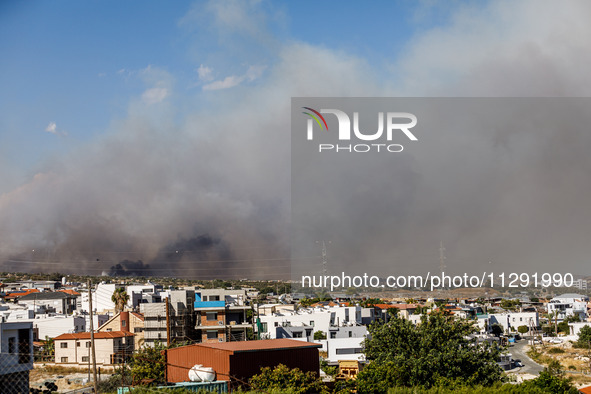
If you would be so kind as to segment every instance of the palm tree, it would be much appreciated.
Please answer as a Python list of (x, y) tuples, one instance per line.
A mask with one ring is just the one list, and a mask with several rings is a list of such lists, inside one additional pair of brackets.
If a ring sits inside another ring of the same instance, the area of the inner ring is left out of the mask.
[(124, 288), (117, 288), (114, 292), (111, 298), (112, 301), (115, 305), (115, 313), (121, 312), (124, 310), (125, 306), (129, 300), (129, 296), (126, 292)]

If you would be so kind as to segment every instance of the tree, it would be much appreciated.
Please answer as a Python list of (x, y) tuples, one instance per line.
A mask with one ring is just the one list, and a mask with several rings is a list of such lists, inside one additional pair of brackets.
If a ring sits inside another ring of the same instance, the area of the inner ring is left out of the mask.
[(124, 309), (126, 305), (129, 300), (129, 296), (126, 292), (124, 288), (117, 288), (113, 293), (111, 300), (115, 305), (115, 313), (122, 312)]
[(276, 390), (284, 390), (296, 394), (321, 393), (326, 393), (328, 392), (322, 382), (314, 372), (302, 372), (299, 368), (290, 369), (286, 366), (281, 364), (273, 369), (270, 367), (265, 367), (261, 369), (261, 373), (252, 377), (249, 381), (251, 388), (258, 392), (268, 392)]
[(492, 334), (498, 337), (499, 336), (503, 334), (504, 332), (503, 326), (497, 323), (495, 323), (491, 325), (491, 330)]
[(155, 383), (165, 383), (165, 379), (166, 359), (163, 351), (167, 347), (157, 341), (153, 347), (143, 347), (133, 354), (132, 358), (130, 371), (135, 384), (139, 384), (143, 380), (154, 380)]
[(544, 390), (544, 392), (560, 394), (575, 394), (579, 392), (572, 384), (571, 380), (569, 378), (565, 378), (560, 365), (556, 360), (553, 360), (539, 375), (538, 377), (523, 384), (521, 386), (530, 387), (535, 387)]
[(364, 341), (364, 351), (367, 359), (375, 365), (366, 372), (367, 367), (359, 375), (363, 383), (359, 385), (360, 391), (368, 385), (380, 384), (376, 379), (396, 381), (398, 385), (410, 387), (417, 386), (431, 387), (442, 379), (452, 380), (456, 379), (463, 380), (468, 385), (489, 385), (500, 380), (502, 373), (496, 362), (500, 349), (484, 344), (478, 344), (476, 340), (468, 337), (478, 331), (472, 321), (456, 318), (445, 312), (434, 312), (427, 316), (423, 316), (421, 323), (415, 326), (410, 321), (396, 317), (385, 324), (372, 324), (369, 329), (371, 337)]
[(526, 325), (522, 325), (517, 328), (519, 329), (517, 329), (520, 334), (526, 334), (529, 330), (529, 329)]
[(580, 330), (578, 335), (578, 339), (576, 343), (575, 342), (576, 347), (583, 348), (589, 348), (589, 344), (591, 343), (591, 326), (583, 326)]
[(314, 334), (314, 340), (322, 340), (327, 339), (326, 333), (322, 331), (316, 331)]

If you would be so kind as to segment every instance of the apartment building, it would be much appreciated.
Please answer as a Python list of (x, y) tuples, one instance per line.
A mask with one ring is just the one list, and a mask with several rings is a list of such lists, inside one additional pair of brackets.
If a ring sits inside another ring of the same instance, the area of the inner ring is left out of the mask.
[(32, 323), (28, 322), (6, 322), (2, 319), (0, 322), (0, 393), (7, 394), (29, 393), (29, 371), (33, 369), (33, 336)]
[[(127, 331), (114, 331), (112, 332), (96, 332), (94, 335), (96, 362), (99, 365), (111, 365), (123, 363), (130, 358), (134, 350), (134, 334)], [(91, 336), (89, 331), (85, 333), (67, 334), (62, 334), (54, 339), (55, 353), (55, 364), (66, 364), (87, 365), (91, 362)]]
[[(153, 346), (155, 342), (159, 342), (166, 343), (169, 335), (171, 342), (180, 341), (192, 341), (196, 339), (194, 330), (195, 324), (195, 318), (192, 307), (195, 301), (195, 295), (193, 291), (189, 290), (174, 290), (168, 292), (168, 297), (161, 303), (146, 303), (140, 304), (140, 311), (144, 318), (144, 342), (146, 345)], [(168, 305), (168, 314), (167, 311), (167, 303)]]
[(568, 293), (554, 298), (549, 301), (547, 305), (547, 309), (548, 313), (553, 319), (555, 316), (558, 321), (562, 321), (568, 316), (579, 316), (580, 320), (583, 321), (587, 320), (587, 304), (589, 301), (589, 297), (579, 294), (572, 294)]
[(105, 332), (124, 331), (134, 333), (134, 346), (137, 351), (144, 343), (144, 317), (142, 314), (135, 312), (123, 311), (114, 316), (98, 328), (97, 332)]
[(291, 312), (289, 311), (277, 312), (271, 315), (259, 316), (262, 328), (261, 337), (271, 339), (277, 338), (277, 327), (313, 327), (312, 336), (316, 331), (321, 331), (329, 337), (331, 329), (343, 326), (355, 326), (362, 325), (362, 308), (358, 306), (342, 307), (344, 306), (335, 306), (333, 307), (301, 308), (297, 311)]
[(198, 340), (203, 343), (242, 341), (247, 340), (248, 328), (252, 328), (252, 306), (248, 305), (246, 290), (203, 289), (195, 290), (195, 297), (194, 308), (196, 319), (196, 328)]
[(64, 292), (38, 292), (34, 293), (31, 293), (21, 297), (18, 300), (19, 303), (32, 308), (33, 310), (47, 313), (72, 314), (77, 308), (77, 296)]

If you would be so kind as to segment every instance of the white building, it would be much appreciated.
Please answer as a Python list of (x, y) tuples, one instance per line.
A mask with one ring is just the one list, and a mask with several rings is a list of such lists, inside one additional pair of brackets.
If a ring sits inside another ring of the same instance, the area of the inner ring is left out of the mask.
[[(95, 289), (92, 290), (93, 297), (92, 301), (94, 311), (99, 313), (104, 312), (114, 311), (115, 305), (111, 299), (114, 293), (117, 288), (124, 288), (124, 285), (116, 284), (108, 284), (103, 282), (97, 285)], [(89, 312), (89, 301), (88, 292), (81, 292), (81, 298), (80, 300), (81, 310), (85, 312)]]
[[(487, 323), (489, 332), (493, 324), (500, 324), (505, 332), (510, 331), (517, 332), (518, 326), (526, 326), (531, 329), (539, 328), (539, 317), (538, 312), (507, 312), (505, 313), (500, 313), (496, 314), (492, 313), (488, 315), (488, 319)], [(479, 319), (480, 323), (483, 319)]]
[(587, 320), (587, 303), (589, 300), (588, 296), (577, 294), (565, 294), (554, 298), (548, 302), (547, 307), (548, 313), (551, 318), (556, 317), (558, 321), (562, 321), (568, 316), (579, 316), (580, 320), (583, 321)]
[(329, 339), (326, 341), (326, 345), (328, 357), (328, 361), (332, 363), (345, 360), (365, 361), (365, 357), (363, 353), (363, 345), (364, 337), (354, 337), (352, 338), (343, 338)]
[(330, 307), (304, 308), (297, 311), (291, 312), (286, 311), (275, 313), (271, 315), (260, 316), (260, 320), (263, 328), (263, 332), (261, 336), (268, 339), (276, 339), (276, 327), (303, 326), (309, 326), (313, 327), (313, 334), (318, 331), (322, 331), (328, 336), (331, 327), (362, 325), (362, 315), (360, 306), (353, 306), (351, 307)]
[[(130, 357), (134, 350), (134, 334), (129, 332), (119, 331), (111, 332), (97, 332), (94, 334), (96, 361), (97, 365), (110, 365), (122, 363)], [(75, 334), (63, 334), (55, 338), (55, 364), (66, 364), (89, 365), (90, 361), (91, 348), (90, 333), (79, 333)]]
[[(587, 322), (574, 322), (568, 324), (569, 326), (569, 335), (571, 336), (578, 337), (580, 331), (583, 327), (587, 326), (591, 326), (591, 323)], [(575, 341), (578, 338), (574, 338)]]
[(33, 367), (33, 344), (32, 326), (30, 322), (4, 322), (2, 318), (0, 321), (0, 393), (7, 394), (29, 393), (29, 372)]
[(576, 288), (580, 290), (587, 290), (588, 286), (587, 280), (583, 279), (578, 279), (573, 281), (572, 287)]

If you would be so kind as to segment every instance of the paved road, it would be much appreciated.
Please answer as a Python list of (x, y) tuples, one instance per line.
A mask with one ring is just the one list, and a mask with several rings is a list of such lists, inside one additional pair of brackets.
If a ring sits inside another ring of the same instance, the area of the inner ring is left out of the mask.
[(506, 372), (513, 373), (527, 373), (537, 375), (544, 369), (544, 367), (534, 362), (526, 353), (526, 349), (529, 349), (528, 342), (527, 340), (522, 339), (511, 345), (508, 350), (512, 355), (512, 359), (520, 359), (524, 366), (519, 368), (515, 368)]

